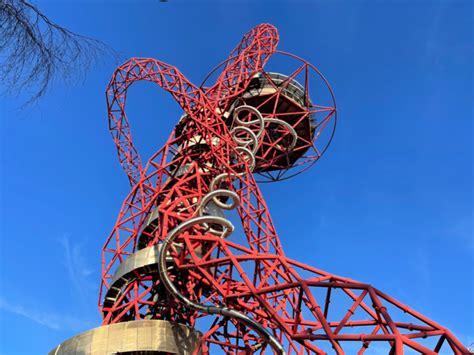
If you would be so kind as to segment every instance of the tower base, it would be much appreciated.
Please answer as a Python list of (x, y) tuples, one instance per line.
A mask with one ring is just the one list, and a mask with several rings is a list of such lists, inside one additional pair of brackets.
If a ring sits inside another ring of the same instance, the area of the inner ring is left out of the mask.
[(128, 355), (139, 354), (158, 354), (167, 353), (185, 355), (191, 355), (197, 346), (200, 338), (202, 334), (194, 329), (181, 324), (160, 320), (138, 320), (102, 326), (85, 332), (69, 339), (50, 351), (49, 355), (79, 355), (93, 354), (95, 355), (124, 353)]

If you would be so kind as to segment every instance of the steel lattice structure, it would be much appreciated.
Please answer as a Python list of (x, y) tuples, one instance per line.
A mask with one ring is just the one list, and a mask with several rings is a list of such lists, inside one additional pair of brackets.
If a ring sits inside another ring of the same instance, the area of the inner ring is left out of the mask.
[[(239, 354), (259, 353), (318, 354), (371, 353), (371, 349), (386, 349), (386, 353), (401, 354), (405, 351), (426, 354), (436, 354), (443, 350), (455, 354), (466, 354), (467, 350), (448, 330), (368, 284), (337, 276), (290, 259), (285, 255), (264, 199), (256, 182), (256, 176), (275, 181), (306, 169), (321, 157), (332, 138), (336, 121), (336, 107), (332, 91), (323, 76), (308, 62), (290, 54), (277, 51), (278, 35), (276, 28), (269, 24), (261, 24), (249, 31), (225, 61), (211, 74), (218, 77), (213, 85), (193, 85), (177, 68), (155, 59), (135, 58), (127, 61), (116, 70), (107, 89), (109, 127), (117, 148), (119, 160), (130, 181), (131, 189), (122, 206), (115, 226), (103, 247), (102, 282), (99, 303), (104, 325), (143, 319), (161, 319), (191, 326), (206, 325), (197, 352)], [(184, 113), (165, 145), (144, 164), (133, 142), (125, 107), (128, 89), (134, 82), (151, 81), (172, 95)], [(272, 56), (284, 57), (297, 64), (289, 76), (265, 71), (264, 67)], [(223, 210), (237, 209), (242, 225), (242, 239), (234, 232), (232, 223), (224, 217)], [(320, 103), (322, 95), (330, 100)]]

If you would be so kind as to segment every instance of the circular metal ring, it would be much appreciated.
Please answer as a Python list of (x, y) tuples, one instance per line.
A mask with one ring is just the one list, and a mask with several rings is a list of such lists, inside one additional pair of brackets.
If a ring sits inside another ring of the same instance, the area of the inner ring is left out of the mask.
[[(253, 131), (248, 128), (244, 126), (237, 126), (232, 129), (230, 133), (232, 134), (234, 140), (238, 145), (246, 147), (249, 145), (253, 146), (252, 147), (252, 151), (254, 154), (257, 150), (259, 145), (258, 139), (258, 135), (256, 135)], [(235, 134), (239, 131), (243, 131), (250, 135), (250, 139), (246, 140), (239, 137)]]
[(256, 160), (254, 154), (248, 149), (244, 147), (239, 146), (235, 148), (236, 151), (243, 152), (248, 156), (248, 160), (250, 161), (249, 166), (249, 170), (252, 171), (255, 169), (256, 164)]

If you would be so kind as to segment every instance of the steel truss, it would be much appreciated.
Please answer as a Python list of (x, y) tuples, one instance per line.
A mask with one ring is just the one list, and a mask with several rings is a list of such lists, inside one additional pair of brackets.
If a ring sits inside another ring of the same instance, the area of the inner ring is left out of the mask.
[[(332, 138), (336, 119), (336, 108), (331, 90), (322, 76), (310, 63), (286, 53), (277, 54), (292, 57), (298, 64), (294, 71), (263, 100), (253, 105), (257, 112), (245, 108), (241, 128), (234, 129), (233, 111), (238, 107), (251, 105), (252, 98), (245, 94), (257, 75), (270, 84), (274, 82), (263, 67), (276, 51), (279, 33), (272, 25), (262, 24), (249, 31), (220, 67), (221, 71), (212, 87), (195, 86), (175, 67), (155, 59), (133, 58), (122, 65), (115, 71), (107, 90), (109, 127), (117, 149), (119, 160), (130, 181), (131, 189), (120, 210), (115, 227), (106, 241), (102, 255), (102, 281), (99, 304), (104, 324), (143, 319), (163, 319), (194, 326), (204, 324), (208, 326), (201, 339), (200, 351), (208, 353), (220, 348), (227, 353), (238, 354), (271, 351), (262, 335), (227, 315), (209, 315), (185, 306), (163, 286), (157, 261), (162, 243), (175, 228), (200, 216), (209, 216), (214, 205), (235, 203), (245, 239), (229, 235), (232, 227), (217, 223), (196, 223), (178, 235), (166, 253), (167, 275), (182, 295), (194, 303), (231, 309), (244, 314), (260, 324), (282, 344), (288, 354), (363, 353), (372, 349), (386, 349), (386, 353), (401, 354), (408, 350), (424, 354), (435, 354), (442, 350), (464, 355), (468, 351), (448, 330), (370, 285), (334, 275), (286, 258), (264, 199), (256, 182), (255, 175), (274, 180), (305, 169), (320, 158)], [(128, 88), (134, 83), (143, 80), (153, 82), (170, 94), (185, 112), (165, 145), (143, 165), (139, 152), (134, 146), (125, 109)], [(301, 112), (291, 112), (291, 125), (281, 123), (287, 114), (278, 108), (279, 97), (297, 77), (302, 84)], [(311, 92), (310, 78), (324, 84), (331, 100), (330, 104), (315, 104), (321, 92)], [(313, 120), (312, 137), (292, 136), (309, 116)], [(297, 161), (290, 161), (289, 154), (296, 154)], [(267, 121), (256, 122), (259, 114)], [(220, 190), (216, 198), (208, 194)]]

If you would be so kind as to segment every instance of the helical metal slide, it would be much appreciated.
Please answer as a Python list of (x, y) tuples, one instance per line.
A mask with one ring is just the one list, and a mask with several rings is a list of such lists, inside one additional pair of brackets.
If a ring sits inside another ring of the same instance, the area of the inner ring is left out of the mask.
[[(204, 225), (211, 234), (224, 238), (229, 236), (234, 230), (233, 224), (225, 218), (213, 215), (204, 215), (207, 205), (212, 201), (219, 209), (232, 210), (240, 203), (239, 196), (234, 192), (227, 189), (216, 189), (226, 177), (234, 180), (238, 176), (230, 176), (227, 172), (216, 176), (212, 181), (209, 188), (210, 192), (204, 196), (197, 209), (197, 216), (181, 224), (172, 230), (163, 242), (158, 258), (160, 279), (168, 291), (187, 307), (201, 313), (210, 314), (219, 314), (232, 318), (256, 331), (273, 349), (277, 354), (286, 355), (286, 351), (276, 337), (258, 322), (242, 313), (227, 307), (208, 306), (196, 303), (180, 293), (169, 277), (167, 270), (167, 255), (176, 238), (183, 232), (197, 225)], [(244, 155), (250, 171), (254, 171), (256, 164), (255, 154), (259, 146), (260, 140), (266, 123), (282, 124), (290, 133), (292, 137), (292, 142), (288, 149), (293, 148), (298, 138), (296, 133), (292, 126), (282, 120), (271, 118), (264, 118), (258, 110), (252, 106), (242, 105), (235, 108), (233, 112), (233, 126), (231, 130), (232, 137), (237, 145), (236, 150)], [(239, 118), (240, 112), (245, 112), (255, 115), (256, 119), (244, 121)], [(257, 133), (248, 127), (258, 125)], [(222, 198), (231, 199), (230, 203), (222, 202)], [(241, 133), (248, 135), (244, 138), (237, 135)], [(221, 229), (216, 229), (215, 224), (220, 225)]]

